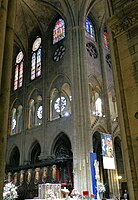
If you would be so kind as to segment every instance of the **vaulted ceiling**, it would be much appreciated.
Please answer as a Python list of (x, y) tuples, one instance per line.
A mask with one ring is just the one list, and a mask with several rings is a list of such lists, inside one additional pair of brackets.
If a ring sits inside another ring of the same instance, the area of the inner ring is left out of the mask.
[[(100, 27), (103, 20), (104, 14), (104, 1), (98, 0), (46, 0), (18, 0), (17, 3), (16, 21), (15, 24), (15, 41), (21, 46), (23, 45), (26, 49), (28, 44), (28, 39), (34, 28), (39, 28), (40, 31), (44, 34), (45, 34), (50, 24), (57, 14), (60, 14), (64, 19), (69, 21), (65, 23), (72, 24), (78, 23), (79, 20), (83, 22), (86, 16), (90, 13), (94, 17), (96, 24)], [(78, 18), (81, 14), (83, 16), (78, 19)]]

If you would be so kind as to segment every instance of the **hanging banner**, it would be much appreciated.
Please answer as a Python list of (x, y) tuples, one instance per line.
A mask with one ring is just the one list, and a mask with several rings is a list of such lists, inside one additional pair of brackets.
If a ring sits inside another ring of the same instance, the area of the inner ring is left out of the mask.
[(103, 161), (103, 165), (104, 169), (115, 169), (114, 153), (113, 150), (112, 136), (111, 134), (101, 133), (101, 139), (102, 151)]
[[(96, 191), (97, 186), (97, 182), (95, 178), (96, 174), (94, 165), (95, 161), (96, 159), (97, 161), (96, 153), (94, 153), (90, 152), (90, 160), (91, 174), (92, 184), (92, 188), (93, 194), (97, 195), (97, 189)], [(94, 199), (97, 199), (97, 196), (95, 196)]]

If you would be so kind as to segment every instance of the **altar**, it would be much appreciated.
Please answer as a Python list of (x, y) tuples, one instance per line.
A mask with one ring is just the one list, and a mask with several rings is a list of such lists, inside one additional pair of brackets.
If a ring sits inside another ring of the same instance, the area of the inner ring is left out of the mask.
[[(45, 184), (39, 184), (38, 187), (38, 197), (34, 197), (33, 199), (43, 200), (47, 199), (48, 200), (54, 199), (56, 200), (60, 200), (68, 197), (69, 191), (66, 187), (62, 188), (61, 189), (61, 184), (57, 184), (47, 183)], [(24, 199), (27, 200), (29, 199)]]
[[(37, 199), (38, 200), (59, 200), (63, 199), (67, 200), (76, 199), (76, 200), (81, 199), (85, 199), (94, 200), (94, 197), (92, 196), (84, 196), (82, 195), (71, 198), (69, 195), (69, 191), (66, 187), (62, 188), (61, 189), (61, 184), (57, 184), (48, 183), (44, 184), (39, 184), (38, 187), (38, 197), (34, 197), (32, 200)], [(30, 200), (32, 199), (24, 199), (26, 200)], [(99, 200), (100, 200), (100, 198), (96, 199)], [(112, 200), (114, 199), (110, 199), (108, 200)]]
[(39, 184), (38, 187), (38, 199), (53, 199), (51, 198), (56, 199), (61, 199), (61, 184), (57, 184), (48, 183), (44, 184)]

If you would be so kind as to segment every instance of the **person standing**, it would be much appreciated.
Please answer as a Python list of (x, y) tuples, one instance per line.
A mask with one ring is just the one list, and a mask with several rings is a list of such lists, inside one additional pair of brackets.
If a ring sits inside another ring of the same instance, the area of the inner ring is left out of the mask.
[(128, 191), (125, 189), (123, 194), (123, 198), (126, 200), (130, 200), (129, 199)]

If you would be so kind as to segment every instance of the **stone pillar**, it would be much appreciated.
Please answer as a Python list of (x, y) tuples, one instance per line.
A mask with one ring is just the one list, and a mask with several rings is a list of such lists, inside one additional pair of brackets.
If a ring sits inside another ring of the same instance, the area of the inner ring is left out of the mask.
[(13, 47), (14, 35), (14, 25), (16, 10), (16, 0), (11, 0), (13, 1), (9, 1), (8, 5), (7, 20), (6, 28), (5, 41), (4, 47), (3, 62), (2, 72), (1, 83), (0, 103), (0, 149), (1, 147), (0, 156), (0, 200), (2, 200), (2, 195), (4, 178), (5, 170), (5, 157), (7, 136), (8, 126), (8, 115), (9, 109), (10, 89), (11, 78), (12, 60)]
[[(104, 106), (105, 112), (104, 112), (106, 116), (107, 129), (108, 133), (112, 134), (113, 136), (111, 121), (111, 116), (110, 112), (108, 92), (109, 92), (108, 89), (109, 85), (108, 80), (108, 75), (107, 73), (104, 59), (106, 58), (102, 57), (101, 60), (101, 65), (104, 65), (102, 66), (103, 82), (103, 86), (104, 96), (103, 94), (104, 102)], [(108, 172), (109, 188), (111, 194), (112, 192), (113, 196), (118, 196), (119, 192), (119, 186), (117, 176), (117, 171), (116, 169), (114, 170), (109, 169)], [(104, 49), (101, 54), (101, 55), (105, 56), (105, 54)], [(102, 49), (102, 45), (100, 45), (101, 48), (99, 49)], [(100, 41), (100, 44), (102, 44), (102, 41)]]
[(129, 193), (130, 199), (137, 199), (138, 195), (138, 159), (137, 155), (138, 149), (138, 136), (137, 138), (138, 132), (138, 120), (135, 116), (135, 113), (138, 112), (138, 69), (137, 65), (138, 61), (138, 34), (137, 36), (138, 30), (138, 1), (126, 1), (125, 5), (120, 6), (120, 10), (114, 11), (115, 15), (109, 16), (108, 22), (110, 29), (112, 33), (110, 38), (112, 58), (113, 71), (116, 89), (118, 110), (119, 119), (121, 132), (122, 145), (122, 149), (124, 157), (127, 180), (127, 185)]
[(68, 30), (68, 31), (70, 39), (70, 43), (71, 61), (70, 65), (71, 67), (72, 89), (73, 105), (73, 126), (74, 131), (73, 142), (73, 161), (74, 167), (73, 165), (74, 173), (74, 187), (79, 190), (80, 193), (84, 190), (91, 190), (90, 167), (89, 161), (90, 147), (90, 114), (89, 109), (88, 86), (88, 76), (87, 71), (88, 67), (87, 66), (86, 53), (85, 34), (85, 30), (86, 29), (81, 26), (75, 26)]
[(4, 1), (1, 0), (0, 3), (0, 25), (1, 29), (0, 34), (0, 90), (1, 88), (1, 84), (2, 68), (3, 58), (4, 48), (5, 36), (6, 26), (7, 14), (8, 0), (4, 0)]

